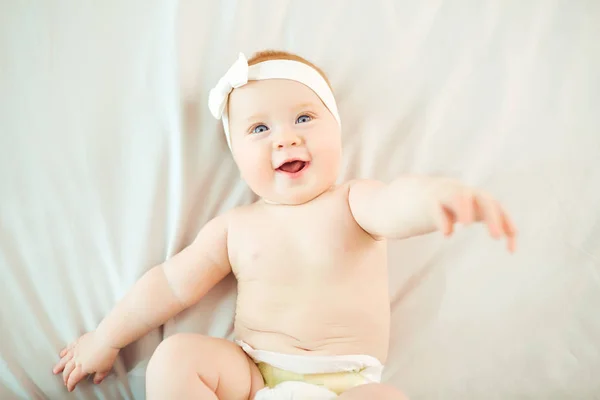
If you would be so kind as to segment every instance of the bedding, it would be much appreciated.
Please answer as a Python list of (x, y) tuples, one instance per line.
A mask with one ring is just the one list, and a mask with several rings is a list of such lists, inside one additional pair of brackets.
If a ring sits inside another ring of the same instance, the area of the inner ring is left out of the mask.
[(301, 54), (326, 70), (337, 97), (344, 135), (344, 179), (362, 177), (388, 181), (403, 173), (444, 174), (484, 188), (505, 204), (519, 228), (518, 251), (512, 256), (480, 226), (461, 229), (448, 240), (436, 234), (390, 243), (389, 260), (392, 313), (392, 342), (383, 380), (403, 389), (412, 399), (588, 399), (600, 397), (600, 207), (600, 95), (600, 2), (406, 1), (208, 1), (26, 2), (6, 0), (0, 6), (0, 399), (144, 399), (144, 370), (152, 351), (165, 336), (184, 331), (231, 338), (235, 299), (235, 281), (227, 277), (198, 304), (124, 350), (112, 374), (99, 386), (86, 381), (69, 394), (51, 370), (62, 346), (93, 328), (145, 271), (187, 245), (202, 225), (220, 212), (255, 200), (235, 169), (219, 122), (211, 117), (207, 104), (208, 91), (240, 51), (248, 55), (264, 48), (280, 48)]

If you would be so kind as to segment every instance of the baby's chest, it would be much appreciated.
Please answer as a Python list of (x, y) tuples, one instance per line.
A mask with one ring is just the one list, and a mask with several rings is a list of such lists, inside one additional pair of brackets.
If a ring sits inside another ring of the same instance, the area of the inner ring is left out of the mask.
[(244, 229), (234, 236), (230, 242), (230, 256), (232, 256), (232, 266), (239, 278), (256, 279), (290, 280), (300, 276), (321, 279), (333, 273), (347, 263), (347, 259), (356, 248), (356, 233), (351, 229), (333, 221), (298, 221), (294, 223), (275, 220), (265, 222), (248, 230)]

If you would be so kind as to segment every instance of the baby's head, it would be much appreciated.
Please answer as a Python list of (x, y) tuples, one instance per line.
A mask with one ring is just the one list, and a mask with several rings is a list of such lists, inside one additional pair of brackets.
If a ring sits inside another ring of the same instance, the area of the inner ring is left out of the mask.
[(341, 128), (336, 104), (328, 81), (323, 72), (306, 60), (291, 53), (276, 51), (266, 51), (255, 54), (249, 61), (242, 54), (210, 94), (209, 105), (214, 116), (222, 119), (229, 146), (243, 178), (254, 192), (268, 202), (280, 204), (302, 204), (315, 198), (329, 189), (337, 180), (341, 159)]

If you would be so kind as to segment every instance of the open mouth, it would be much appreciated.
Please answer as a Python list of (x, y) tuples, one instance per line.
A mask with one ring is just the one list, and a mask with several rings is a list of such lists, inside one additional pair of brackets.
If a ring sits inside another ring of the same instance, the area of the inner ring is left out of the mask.
[(285, 163), (281, 165), (281, 166), (277, 168), (277, 171), (283, 172), (291, 174), (295, 174), (300, 172), (305, 169), (308, 165), (308, 162), (299, 160), (294, 160)]

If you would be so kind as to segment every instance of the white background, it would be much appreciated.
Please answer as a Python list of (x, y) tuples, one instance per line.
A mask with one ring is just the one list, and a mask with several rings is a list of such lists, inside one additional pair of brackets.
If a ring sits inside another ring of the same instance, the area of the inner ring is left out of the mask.
[(393, 309), (392, 347), (384, 378), (415, 399), (600, 399), (600, 266), (600, 3), (593, 1), (253, 1), (74, 1), (30, 2), (2, 0), (0, 10), (0, 398), (143, 399), (145, 364), (163, 335), (186, 330), (230, 338), (235, 292), (232, 278), (223, 282), (197, 306), (125, 350), (112, 375), (99, 387), (86, 382), (69, 395), (51, 371), (60, 347), (94, 327), (143, 272), (188, 244), (202, 224), (220, 212), (253, 199), (234, 166), (218, 121), (211, 118), (206, 103), (207, 93), (241, 50), (248, 55), (265, 48), (281, 48), (298, 53), (325, 69), (334, 87), (343, 121), (345, 178), (372, 177), (388, 181), (406, 172), (450, 175), (490, 191), (506, 206), (519, 227), (518, 254), (510, 255), (480, 227), (464, 229), (448, 241), (435, 234), (390, 245), (390, 268)]

